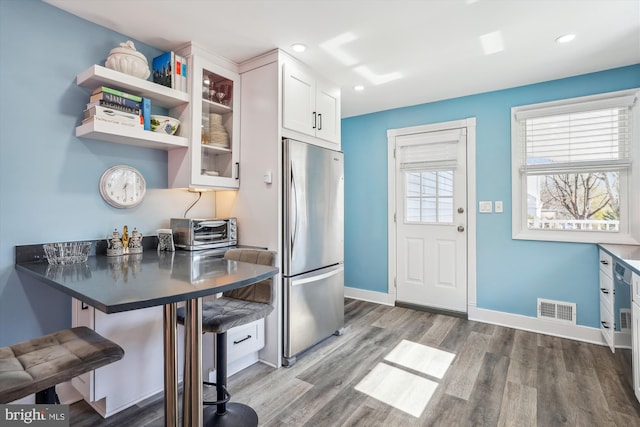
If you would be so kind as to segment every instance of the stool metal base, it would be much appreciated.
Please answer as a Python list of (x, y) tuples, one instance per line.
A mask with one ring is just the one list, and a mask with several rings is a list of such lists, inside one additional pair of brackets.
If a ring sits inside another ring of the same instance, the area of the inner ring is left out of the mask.
[(256, 412), (250, 407), (241, 403), (231, 402), (226, 404), (226, 408), (227, 412), (223, 415), (218, 415), (216, 412), (216, 406), (209, 406), (204, 409), (203, 423), (204, 427), (258, 427), (258, 417)]

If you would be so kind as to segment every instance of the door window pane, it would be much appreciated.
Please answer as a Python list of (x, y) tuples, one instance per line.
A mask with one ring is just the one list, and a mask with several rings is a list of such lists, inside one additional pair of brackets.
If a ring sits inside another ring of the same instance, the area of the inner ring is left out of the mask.
[(443, 171), (417, 171), (405, 172), (405, 208), (405, 221), (408, 223), (436, 223), (449, 224), (453, 223), (453, 178), (454, 170), (445, 170)]

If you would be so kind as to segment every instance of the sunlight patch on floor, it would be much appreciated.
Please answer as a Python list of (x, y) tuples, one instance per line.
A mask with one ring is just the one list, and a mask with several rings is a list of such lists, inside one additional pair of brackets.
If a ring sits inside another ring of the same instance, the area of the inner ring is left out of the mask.
[(378, 363), (373, 369), (355, 388), (355, 389), (383, 402), (407, 413), (417, 418), (421, 415), (423, 411), (437, 387), (438, 383), (407, 372), (401, 369), (382, 363)]
[(384, 359), (391, 362), (439, 379), (442, 379), (448, 368), (451, 364), (455, 356), (454, 354), (431, 347), (405, 340), (402, 340)]
[[(413, 416), (419, 418), (433, 395), (439, 384), (438, 382), (420, 375), (386, 363), (378, 363), (354, 389), (357, 390)], [(385, 357), (385, 361), (410, 369), (415, 372), (424, 374), (432, 378), (442, 379), (455, 357), (455, 354), (409, 341), (403, 340)]]

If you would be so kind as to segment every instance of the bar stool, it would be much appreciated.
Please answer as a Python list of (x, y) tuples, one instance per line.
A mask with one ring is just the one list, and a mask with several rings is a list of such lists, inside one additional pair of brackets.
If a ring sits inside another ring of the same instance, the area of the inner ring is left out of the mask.
[[(205, 420), (209, 420), (207, 425), (215, 425), (249, 427), (258, 425), (258, 417), (255, 411), (249, 406), (235, 402), (229, 402), (230, 395), (226, 388), (227, 382), (227, 331), (232, 328), (246, 324), (264, 318), (273, 310), (274, 298), (273, 279), (270, 278), (245, 287), (223, 293), (223, 296), (213, 301), (203, 302), (202, 315), (202, 328), (204, 332), (216, 333), (216, 383), (204, 381), (202, 383), (216, 387), (216, 401), (203, 401), (203, 405), (215, 405), (215, 414), (212, 409), (205, 409)], [(224, 259), (270, 266), (275, 266), (276, 253), (272, 251), (234, 248), (227, 251), (224, 255)], [(184, 324), (185, 308), (178, 308), (177, 317), (179, 323)]]
[(55, 385), (69, 380), (84, 373), (119, 360), (123, 357), (124, 351), (121, 347), (86, 327), (77, 327), (60, 331), (6, 347), (0, 348), (0, 404), (8, 403), (36, 392), (36, 404), (50, 404), (59, 403), (55, 389)]

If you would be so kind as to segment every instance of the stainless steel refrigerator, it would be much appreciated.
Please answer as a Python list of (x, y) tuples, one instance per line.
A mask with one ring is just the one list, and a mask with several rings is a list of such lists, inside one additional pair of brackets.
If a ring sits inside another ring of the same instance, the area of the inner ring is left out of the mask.
[(283, 251), (284, 315), (283, 365), (288, 366), (294, 363), (298, 354), (333, 334), (341, 335), (344, 322), (344, 171), (343, 153), (290, 139), (284, 139), (283, 183), (284, 219)]

